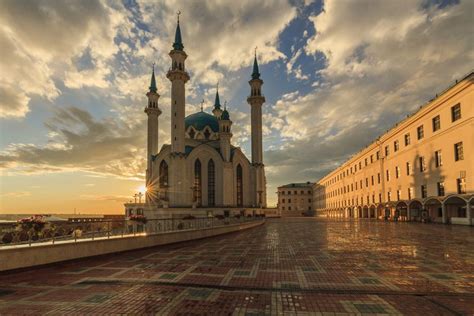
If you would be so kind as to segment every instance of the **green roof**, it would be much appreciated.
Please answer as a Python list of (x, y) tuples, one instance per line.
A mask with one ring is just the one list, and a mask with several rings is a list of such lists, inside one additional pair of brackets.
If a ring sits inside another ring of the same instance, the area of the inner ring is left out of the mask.
[(173, 46), (174, 50), (178, 50), (182, 51), (184, 48), (184, 46), (182, 42), (181, 33), (180, 27), (179, 20), (178, 21), (177, 26), (175, 34), (175, 40), (173, 44)]
[(255, 55), (253, 67), (253, 71), (251, 77), (252, 75), (252, 79), (259, 79), (260, 77), (259, 69), (257, 61), (257, 59), (256, 55)]
[(201, 131), (207, 126), (209, 126), (213, 132), (219, 132), (219, 126), (218, 121), (216, 117), (205, 112), (197, 112), (186, 117), (185, 120), (185, 128), (186, 130), (189, 126), (193, 126), (196, 130)]
[(155, 93), (157, 92), (156, 79), (155, 81), (154, 65), (153, 67), (152, 75), (151, 79), (151, 83), (149, 88), (150, 92), (155, 92)]

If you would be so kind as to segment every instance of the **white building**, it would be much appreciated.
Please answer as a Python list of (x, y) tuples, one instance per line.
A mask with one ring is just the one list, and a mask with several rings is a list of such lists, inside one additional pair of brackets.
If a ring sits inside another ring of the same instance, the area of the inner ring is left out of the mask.
[(201, 111), (185, 117), (185, 84), (191, 78), (186, 71), (185, 61), (187, 57), (182, 41), (179, 20), (178, 21), (173, 47), (169, 54), (171, 58), (171, 67), (166, 76), (171, 82), (171, 144), (164, 144), (158, 151), (159, 135), (158, 123), (161, 112), (158, 102), (160, 96), (157, 90), (154, 69), (152, 74), (145, 111), (148, 117), (146, 188), (146, 203), (133, 203), (125, 204), (127, 214), (144, 214), (150, 218), (189, 215), (200, 216), (222, 214), (229, 215), (233, 213), (260, 213), (260, 209), (266, 207), (266, 183), (262, 151), (262, 106), (265, 101), (262, 91), (263, 80), (261, 80), (256, 55), (250, 82), (250, 95), (247, 99), (251, 109), (251, 162), (244, 154), (240, 148), (232, 145), (232, 122), (227, 108), (222, 109), (218, 91), (216, 91), (215, 102), (212, 114)]

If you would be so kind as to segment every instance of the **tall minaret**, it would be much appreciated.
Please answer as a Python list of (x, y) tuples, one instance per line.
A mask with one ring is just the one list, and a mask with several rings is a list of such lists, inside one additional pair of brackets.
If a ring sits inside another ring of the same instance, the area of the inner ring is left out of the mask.
[(255, 54), (253, 67), (252, 78), (249, 82), (251, 89), (250, 95), (247, 99), (247, 101), (250, 105), (251, 109), (251, 154), (252, 164), (255, 168), (256, 172), (255, 173), (256, 191), (255, 204), (258, 206), (266, 207), (266, 188), (263, 161), (262, 134), (262, 106), (265, 101), (265, 97), (262, 95), (261, 90), (263, 84), (263, 80), (261, 80), (257, 60), (256, 49)]
[(219, 119), (221, 117), (222, 113), (220, 101), (218, 88), (219, 84), (217, 82), (216, 90), (216, 94), (215, 99), (214, 108), (212, 111), (215, 117)]
[(167, 78), (171, 81), (171, 146), (169, 184), (169, 204), (178, 207), (190, 206), (192, 198), (192, 190), (190, 190), (191, 185), (186, 179), (185, 140), (185, 84), (190, 78), (188, 74), (185, 70), (185, 61), (187, 57), (182, 41), (179, 20), (180, 11), (178, 14), (177, 24), (173, 48), (168, 55), (171, 57), (171, 67), (167, 74)]
[(148, 118), (147, 126), (148, 130), (147, 135), (147, 160), (146, 183), (146, 188), (151, 189), (152, 166), (153, 156), (158, 153), (158, 116), (162, 113), (158, 106), (158, 100), (160, 96), (157, 92), (156, 79), (155, 81), (154, 64), (153, 67), (149, 91), (146, 95), (148, 98), (148, 102), (147, 106), (144, 111), (147, 114)]
[(180, 12), (178, 12), (178, 18), (177, 25), (173, 47), (169, 54), (172, 62), (171, 68), (167, 74), (167, 78), (172, 82), (171, 93), (171, 153), (184, 153), (185, 143), (184, 145), (185, 137), (185, 125), (184, 121), (185, 115), (185, 84), (190, 78), (188, 74), (185, 70), (185, 61), (188, 55), (183, 51), (184, 47), (182, 41), (179, 20), (179, 16)]

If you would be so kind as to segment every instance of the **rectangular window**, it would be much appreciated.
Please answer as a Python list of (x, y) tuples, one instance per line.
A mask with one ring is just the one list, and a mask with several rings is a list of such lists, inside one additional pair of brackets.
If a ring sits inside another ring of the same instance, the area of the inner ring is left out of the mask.
[(464, 159), (463, 154), (463, 143), (461, 142), (454, 144), (455, 161), (463, 160)]
[(404, 137), (405, 141), (405, 146), (408, 146), (410, 143), (411, 142), (410, 137), (410, 133), (407, 133), (407, 135), (406, 133)]
[(288, 195), (291, 195), (291, 191), (288, 191)]
[(369, 165), (368, 164), (368, 159), (366, 158), (364, 159), (365, 163), (365, 166)]
[(411, 173), (411, 164), (412, 163), (408, 162), (406, 164), (406, 171), (407, 175), (410, 175)]
[(397, 190), (397, 201), (400, 201), (401, 199), (401, 190)]
[(459, 119), (461, 118), (461, 107), (460, 103), (457, 104), (450, 108), (452, 109), (451, 110), (452, 122), (454, 122)]
[(282, 203), (285, 203), (285, 199), (282, 199)]
[(376, 160), (379, 160), (380, 158), (380, 154), (378, 150), (376, 153)]
[(399, 149), (399, 141), (397, 140), (395, 141), (394, 142), (394, 152), (397, 152)]
[(383, 194), (379, 193), (379, 203), (383, 202), (382, 201), (382, 195)]
[(396, 176), (397, 180), (400, 176), (400, 169), (397, 165), (395, 168)]
[(370, 158), (370, 163), (373, 163), (373, 155), (371, 155)]
[(424, 172), (426, 169), (425, 160), (423, 156), (419, 157), (419, 164), (420, 172)]
[(421, 185), (421, 196), (422, 198), (426, 198), (427, 196), (427, 186), (425, 185)]
[(438, 167), (442, 166), (442, 161), (441, 150), (439, 150), (435, 152), (435, 166)]
[(381, 182), (381, 178), (380, 173), (377, 174), (377, 179), (379, 185)]
[(408, 188), (408, 198), (409, 200), (412, 199), (413, 193), (413, 188)]
[(424, 132), (423, 125), (422, 125), (418, 127), (417, 130), (417, 136), (418, 140), (422, 139), (424, 136)]
[(355, 189), (358, 190), (358, 184), (359, 183), (355, 182)]
[(288, 203), (291, 203), (291, 199), (288, 199)]
[(372, 197), (372, 203), (375, 203), (375, 194), (373, 194)]
[(388, 156), (389, 154), (389, 146), (387, 146), (389, 145), (385, 146), (385, 156)]
[(288, 210), (291, 211), (291, 206), (290, 207), (289, 205)]
[(360, 160), (359, 165), (359, 170), (362, 169), (362, 163)]
[(372, 174), (371, 179), (371, 184), (374, 185), (374, 177)]
[(391, 200), (391, 192), (388, 192), (387, 194), (388, 202), (392, 201)]
[(438, 196), (443, 196), (445, 195), (444, 182), (438, 182), (437, 184)]
[(438, 131), (441, 127), (440, 124), (440, 116), (438, 115), (436, 116), (432, 119), (432, 123), (433, 131), (434, 132)]
[(390, 174), (389, 170), (386, 170), (386, 180), (389, 181), (390, 181)]
[(285, 207), (282, 207), (282, 210), (285, 210)]
[(367, 181), (365, 181), (366, 183), (366, 187), (370, 186), (369, 185), (369, 183), (368, 178), (364, 179)]
[(457, 181), (457, 190), (458, 194), (466, 194), (466, 183), (465, 178), (458, 178)]

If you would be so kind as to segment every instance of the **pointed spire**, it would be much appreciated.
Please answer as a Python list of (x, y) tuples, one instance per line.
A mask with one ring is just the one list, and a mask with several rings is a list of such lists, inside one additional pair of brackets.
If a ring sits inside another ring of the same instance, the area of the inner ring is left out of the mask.
[(175, 40), (173, 44), (173, 49), (182, 51), (184, 48), (182, 41), (181, 34), (180, 26), (179, 21), (179, 16), (181, 13), (181, 11), (178, 11), (177, 14), (177, 26), (175, 34)]
[(226, 108), (227, 101), (225, 101), (224, 104), (224, 110), (221, 116), (221, 119), (224, 120), (230, 120), (230, 116), (228, 111), (227, 110), (227, 106)]
[(205, 101), (204, 102), (204, 98), (201, 102), (201, 108), (200, 106), (201, 112), (203, 112), (203, 105)]
[(215, 101), (214, 108), (220, 109), (221, 107), (219, 95), (218, 88), (219, 84), (218, 82), (216, 88), (216, 92)]
[(155, 63), (153, 63), (153, 67), (151, 81), (149, 89), (150, 92), (152, 92), (156, 93), (157, 91), (156, 81), (155, 76), (154, 69)]
[(257, 52), (257, 47), (255, 47), (255, 53), (254, 62), (253, 66), (252, 79), (259, 79), (260, 77), (259, 69), (257, 61), (257, 55), (256, 50)]

